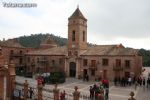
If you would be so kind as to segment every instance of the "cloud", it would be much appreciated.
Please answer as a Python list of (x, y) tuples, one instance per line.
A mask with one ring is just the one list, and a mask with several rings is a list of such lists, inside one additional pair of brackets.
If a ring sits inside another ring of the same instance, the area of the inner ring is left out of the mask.
[[(24, 2), (28, 2), (37, 3), (37, 8), (4, 8), (1, 3), (0, 6), (0, 39), (5, 38), (12, 38), (24, 35), (27, 35), (37, 33), (52, 33), (63, 37), (67, 37), (68, 21), (68, 17), (74, 12), (77, 7), (79, 3), (79, 7), (83, 14), (88, 20), (88, 41), (91, 42), (99, 44), (114, 43), (122, 43), (128, 46), (131, 46), (137, 48), (146, 48), (150, 49), (150, 47), (148, 47), (148, 43), (150, 43), (150, 18), (150, 5), (149, 7), (150, 1), (148, 0), (93, 0), (85, 0), (87, 1), (81, 0), (26, 0), (7, 0), (9, 2), (17, 1), (24, 3)], [(145, 45), (142, 45), (145, 43), (142, 41), (146, 41)], [(3, 2), (6, 2), (6, 0), (3, 0)], [(129, 41), (131, 42), (125, 42), (127, 41), (125, 40)], [(138, 44), (138, 46), (135, 45)]]

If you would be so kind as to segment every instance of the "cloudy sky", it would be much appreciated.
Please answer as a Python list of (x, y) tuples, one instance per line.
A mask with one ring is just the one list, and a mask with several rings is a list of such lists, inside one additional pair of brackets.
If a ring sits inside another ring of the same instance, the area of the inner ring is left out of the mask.
[[(59, 36), (63, 37), (67, 37), (67, 31), (68, 17), (74, 12), (78, 4), (80, 9), (83, 14), (88, 20), (88, 42), (98, 44), (118, 44), (122, 43), (126, 47), (141, 48), (150, 49), (150, 0), (0, 0), (0, 39), (2, 40), (3, 38), (7, 39), (25, 35), (40, 33), (52, 33)], [(28, 3), (37, 3), (37, 8), (9, 8), (3, 7), (3, 4), (8, 2), (13, 3), (17, 2)]]

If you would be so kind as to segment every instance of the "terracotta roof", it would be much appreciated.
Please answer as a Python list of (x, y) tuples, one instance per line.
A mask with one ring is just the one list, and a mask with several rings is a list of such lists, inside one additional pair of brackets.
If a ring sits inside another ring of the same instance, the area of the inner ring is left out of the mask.
[(138, 54), (138, 50), (130, 48), (126, 48), (122, 46), (114, 45), (98, 45), (96, 46), (88, 47), (87, 51), (80, 55), (101, 55), (108, 56), (106, 55), (111, 56), (117, 56), (115, 55), (120, 56), (125, 56), (134, 55)]
[(23, 48), (23, 46), (15, 39), (10, 39), (6, 41), (0, 41), (0, 46), (15, 47)]
[(67, 47), (65, 46), (61, 46), (63, 47), (55, 47), (47, 49), (42, 50), (44, 49), (41, 49), (37, 50), (26, 53), (28, 55), (67, 55)]
[[(126, 48), (122, 46), (116, 45), (98, 45), (94, 46), (88, 47), (88, 49), (83, 52), (82, 52), (81, 56), (93, 56), (91, 55), (95, 56), (97, 55), (100, 56), (131, 56), (138, 55), (138, 50), (131, 48)], [(27, 55), (65, 55), (63, 56), (67, 55), (67, 47), (65, 46), (61, 46), (63, 47), (57, 47), (46, 49), (42, 50), (44, 49), (41, 49), (33, 51), (27, 53)]]
[(69, 17), (69, 19), (74, 18), (81, 18), (85, 20), (87, 20), (83, 15), (78, 7), (73, 14)]

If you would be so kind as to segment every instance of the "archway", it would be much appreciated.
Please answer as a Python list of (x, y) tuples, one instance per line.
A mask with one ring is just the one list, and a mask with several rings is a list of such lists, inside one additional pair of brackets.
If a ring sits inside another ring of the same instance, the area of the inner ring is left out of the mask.
[(70, 62), (69, 66), (70, 68), (70, 77), (76, 77), (76, 63), (74, 62)]

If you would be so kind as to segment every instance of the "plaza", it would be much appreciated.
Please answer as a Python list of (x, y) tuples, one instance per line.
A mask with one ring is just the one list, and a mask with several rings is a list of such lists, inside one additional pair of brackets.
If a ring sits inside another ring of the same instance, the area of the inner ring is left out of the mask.
[[(143, 86), (136, 87), (138, 88), (135, 91), (135, 85), (123, 87), (119, 86), (114, 86), (112, 82), (110, 82), (109, 95), (109, 100), (128, 100), (128, 99), (130, 96), (130, 92), (133, 91), (134, 91), (136, 100), (149, 100), (150, 96), (149, 97), (150, 89), (150, 88), (148, 89), (147, 90), (146, 86), (144, 90)], [(58, 88), (60, 89), (60, 92), (64, 90), (65, 90), (67, 95), (66, 94), (66, 99), (68, 100), (72, 100), (72, 94), (74, 91), (74, 87), (77, 86), (78, 86), (80, 93), (81, 97), (79, 98), (82, 100), (91, 100), (88, 98), (90, 94), (89, 90), (90, 86), (96, 84), (94, 83), (98, 84), (98, 82), (91, 81), (89, 82), (85, 82), (85, 81), (73, 78), (67, 78), (65, 83), (61, 84), (58, 84)], [(54, 85), (45, 85), (44, 88), (43, 92), (43, 96), (44, 100), (54, 100), (52, 99), (53, 95), (51, 91), (51, 93), (49, 93), (44, 90), (47, 90), (52, 91), (54, 87)], [(36, 89), (37, 84), (36, 80), (28, 78), (20, 77), (17, 76), (16, 79), (17, 82), (20, 83), (24, 83), (24, 80), (28, 80), (29, 84), (29, 86), (30, 86)]]

